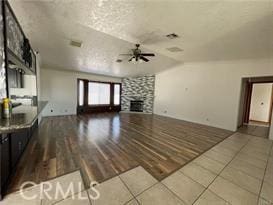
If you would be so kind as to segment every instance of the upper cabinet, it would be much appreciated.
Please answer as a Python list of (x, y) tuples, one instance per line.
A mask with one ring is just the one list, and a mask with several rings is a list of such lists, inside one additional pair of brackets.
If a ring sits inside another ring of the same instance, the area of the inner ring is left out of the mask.
[(31, 48), (32, 63), (32, 66), (30, 68), (35, 74), (36, 72), (36, 57), (34, 52)]
[[(22, 67), (21, 69), (25, 70), (27, 74), (30, 69), (31, 73), (36, 74), (36, 59), (35, 54), (30, 45), (29, 41), (24, 34), (22, 28), (21, 28), (19, 23), (16, 18), (16, 17), (7, 1), (3, 1), (5, 2), (5, 6), (6, 28), (6, 35), (7, 47), (8, 57), (10, 61), (14, 64), (18, 65), (18, 67)], [(26, 68), (25, 67), (29, 69), (29, 70), (24, 69)]]
[(23, 49), (22, 49), (24, 41), (24, 36), (18, 24), (15, 19), (15, 16), (13, 15), (11, 10), (7, 4), (5, 4), (6, 14), (6, 22), (7, 46), (20, 60), (24, 62), (23, 57)]

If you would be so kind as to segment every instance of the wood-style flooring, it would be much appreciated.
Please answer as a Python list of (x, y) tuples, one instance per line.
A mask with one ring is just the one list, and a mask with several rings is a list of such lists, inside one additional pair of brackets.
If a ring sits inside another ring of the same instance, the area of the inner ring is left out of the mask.
[(134, 114), (122, 113), (118, 114), (114, 113), (105, 113), (105, 114), (53, 117), (44, 118), (29, 144), (19, 164), (17, 171), (9, 188), (9, 192), (17, 190), (24, 181), (33, 181), (37, 183), (80, 169), (86, 186), (93, 180), (100, 182), (140, 165), (156, 178), (161, 180), (180, 168), (188, 162), (195, 158), (233, 133), (230, 131), (160, 116), (156, 115)]

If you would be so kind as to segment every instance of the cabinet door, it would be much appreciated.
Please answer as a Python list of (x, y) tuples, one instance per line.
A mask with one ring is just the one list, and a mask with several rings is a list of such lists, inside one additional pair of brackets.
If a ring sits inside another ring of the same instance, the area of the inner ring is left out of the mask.
[(36, 72), (36, 57), (34, 52), (32, 51), (34, 50), (31, 50), (32, 62), (32, 64), (30, 68), (35, 74)]
[(6, 135), (1, 137), (1, 144), (0, 142), (1, 149), (0, 147), (1, 153), (1, 190), (3, 189), (7, 182), (10, 175), (10, 143), (9, 139), (11, 139)]
[(10, 135), (11, 141), (11, 155), (12, 167), (13, 169), (16, 165), (19, 159), (23, 152), (28, 140), (28, 130), (24, 130), (19, 132), (13, 133)]
[(24, 35), (17, 21), (16, 20), (15, 16), (14, 16), (8, 3), (5, 0), (5, 4), (6, 16), (5, 14), (6, 22), (7, 41), (7, 46), (17, 57), (20, 61), (24, 62), (23, 57), (23, 52), (22, 48), (24, 40)]

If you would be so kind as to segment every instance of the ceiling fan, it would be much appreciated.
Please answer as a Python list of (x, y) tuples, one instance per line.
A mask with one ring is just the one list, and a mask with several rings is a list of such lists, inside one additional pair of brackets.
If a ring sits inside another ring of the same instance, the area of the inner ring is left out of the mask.
[[(150, 56), (148, 57), (153, 57), (156, 55), (153, 53), (142, 53), (140, 49), (139, 50), (140, 44), (136, 44), (136, 48), (134, 49), (132, 49), (132, 53), (128, 54), (119, 54), (122, 56), (128, 56), (130, 57), (128, 61), (131, 62), (147, 62), (150, 60), (147, 58), (146, 57)], [(121, 60), (118, 61), (121, 62)]]

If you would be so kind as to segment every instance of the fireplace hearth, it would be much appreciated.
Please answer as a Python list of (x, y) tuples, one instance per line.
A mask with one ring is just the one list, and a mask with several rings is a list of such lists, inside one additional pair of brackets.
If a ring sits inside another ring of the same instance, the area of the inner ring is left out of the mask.
[(143, 112), (143, 107), (144, 101), (140, 100), (131, 100), (130, 103), (130, 111), (141, 112)]

